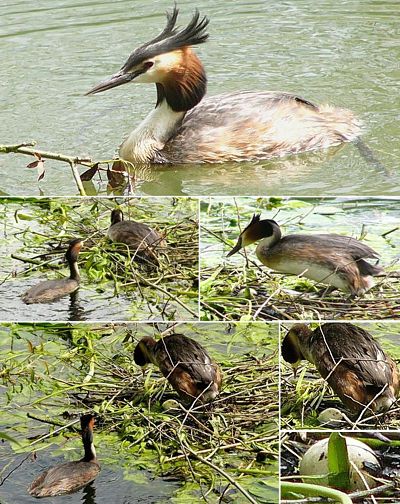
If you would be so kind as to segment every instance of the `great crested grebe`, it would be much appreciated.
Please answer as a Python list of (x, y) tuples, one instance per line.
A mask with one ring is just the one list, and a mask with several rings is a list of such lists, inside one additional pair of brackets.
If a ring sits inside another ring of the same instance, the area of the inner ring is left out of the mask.
[(199, 343), (181, 334), (173, 334), (156, 341), (150, 337), (145, 337), (140, 340), (134, 351), (134, 360), (137, 365), (142, 366), (151, 363), (159, 367), (160, 371), (178, 393), (183, 400), (193, 402), (197, 397), (203, 403), (212, 401), (218, 396), (222, 380), (220, 368)]
[(166, 243), (161, 234), (151, 228), (147, 225), (139, 222), (128, 220), (124, 220), (123, 212), (119, 209), (114, 209), (111, 213), (111, 223), (107, 234), (110, 240), (117, 243), (122, 243), (126, 245), (139, 257), (145, 257), (157, 260), (155, 251), (159, 248), (163, 248), (166, 247)]
[(69, 264), (70, 274), (69, 278), (45, 281), (32, 287), (21, 296), (24, 303), (28, 304), (41, 303), (47, 303), (55, 301), (66, 295), (71, 294), (78, 289), (80, 282), (80, 277), (77, 263), (77, 259), (84, 240), (76, 239), (71, 241), (65, 256), (66, 260)]
[(361, 295), (374, 285), (372, 277), (383, 273), (383, 269), (367, 262), (364, 258), (377, 258), (378, 254), (372, 249), (358, 240), (351, 237), (334, 234), (319, 234), (311, 235), (295, 234), (281, 237), (281, 231), (277, 222), (269, 219), (261, 220), (259, 215), (253, 215), (252, 220), (239, 236), (236, 246), (228, 253), (228, 257), (234, 254), (244, 247), (257, 241), (261, 240), (256, 249), (256, 255), (263, 264), (275, 271), (297, 275), (301, 275), (317, 282), (331, 286), (354, 295)]
[(348, 323), (325, 323), (313, 331), (304, 324), (296, 324), (289, 330), (282, 343), (282, 358), (296, 367), (303, 358), (314, 364), (321, 375), (325, 379), (344, 404), (354, 413), (359, 413), (367, 408), (375, 412), (386, 411), (395, 403), (399, 388), (399, 375), (396, 363), (390, 358), (368, 332), (361, 328)]
[(83, 415), (80, 420), (81, 426), (82, 441), (84, 448), (84, 457), (79, 461), (63, 463), (49, 468), (39, 475), (32, 483), (28, 489), (28, 493), (37, 498), (54, 496), (72, 493), (82, 488), (95, 479), (100, 471), (100, 466), (97, 460), (95, 449), (93, 443), (93, 435), (94, 417), (91, 415)]
[(334, 146), (357, 138), (360, 132), (360, 124), (350, 111), (325, 105), (318, 106), (298, 96), (283, 92), (251, 92), (247, 91), (223, 94), (205, 98), (207, 80), (203, 65), (191, 47), (206, 42), (208, 35), (206, 31), (209, 20), (205, 17), (201, 18), (197, 9), (189, 24), (183, 30), (175, 27), (179, 10), (175, 7), (171, 13), (167, 13), (167, 23), (160, 35), (133, 51), (125, 63), (116, 74), (92, 88), (87, 94), (95, 94), (132, 81), (140, 83), (155, 83), (157, 90), (156, 107), (120, 146), (119, 155), (121, 159), (133, 163), (212, 163), (264, 159)]

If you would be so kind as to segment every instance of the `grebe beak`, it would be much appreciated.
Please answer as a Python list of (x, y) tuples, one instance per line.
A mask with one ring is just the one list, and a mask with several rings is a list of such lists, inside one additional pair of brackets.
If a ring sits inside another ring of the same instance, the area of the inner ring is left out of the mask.
[(129, 82), (142, 73), (142, 71), (125, 72), (121, 70), (109, 78), (101, 82), (95, 86), (89, 91), (85, 95), (90, 95), (99, 93), (107, 90), (121, 85)]
[(227, 257), (229, 257), (234, 254), (238, 252), (242, 247), (242, 237), (239, 237), (239, 238), (236, 245), (235, 245), (227, 255)]

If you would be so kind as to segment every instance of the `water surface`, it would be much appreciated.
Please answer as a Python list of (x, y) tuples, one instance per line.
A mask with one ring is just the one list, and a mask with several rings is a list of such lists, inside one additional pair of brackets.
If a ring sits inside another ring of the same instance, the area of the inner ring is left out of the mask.
[[(209, 79), (208, 94), (240, 90), (282, 90), (296, 93), (316, 103), (327, 103), (352, 109), (365, 124), (364, 139), (385, 168), (378, 168), (364, 159), (353, 144), (318, 154), (311, 153), (266, 162), (207, 166), (173, 166), (154, 169), (135, 185), (135, 192), (141, 194), (294, 194), (309, 195), (332, 194), (399, 194), (399, 108), (398, 77), (400, 52), (398, 42), (399, 1), (358, 0), (313, 2), (309, 0), (231, 2), (224, 4), (201, 0), (194, 3), (182, 0), (179, 4), (183, 26), (196, 6), (211, 19), (209, 42), (196, 49), (206, 67)], [(155, 105), (155, 90), (152, 85), (126, 85), (93, 97), (84, 96), (94, 84), (117, 71), (134, 48), (158, 34), (165, 24), (165, 10), (172, 7), (170, 0), (143, 2), (128, 0), (111, 1), (39, 0), (33, 4), (14, 0), (8, 0), (0, 5), (2, 52), (0, 79), (2, 83), (0, 143), (7, 144), (36, 140), (40, 149), (91, 156), (96, 159), (110, 159), (125, 136)], [(10, 194), (27, 194), (68, 195), (77, 193), (68, 165), (47, 161), (46, 178), (37, 185), (35, 171), (24, 168), (31, 158), (11, 155), (0, 155), (1, 177), (0, 190)], [(86, 189), (91, 192), (106, 192), (106, 181), (97, 181)]]

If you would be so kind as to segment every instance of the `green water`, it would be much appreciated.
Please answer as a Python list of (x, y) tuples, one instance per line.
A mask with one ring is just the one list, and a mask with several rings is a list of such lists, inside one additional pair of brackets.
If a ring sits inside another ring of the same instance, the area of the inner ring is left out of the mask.
[[(296, 93), (317, 103), (327, 103), (352, 109), (365, 124), (364, 139), (386, 169), (378, 169), (366, 161), (352, 144), (320, 154), (308, 154), (265, 162), (214, 166), (174, 166), (155, 169), (136, 184), (135, 193), (152, 195), (165, 194), (298, 194), (305, 195), (334, 194), (399, 194), (400, 178), (398, 163), (400, 157), (398, 115), (400, 100), (398, 90), (400, 49), (397, 42), (400, 5), (399, 1), (322, 0), (259, 1), (218, 3), (207, 0), (198, 0), (195, 5), (211, 19), (209, 42), (197, 50), (207, 69), (209, 79), (208, 94), (239, 90), (283, 90)], [(1, 93), (0, 144), (8, 144), (36, 140), (40, 149), (91, 156), (96, 159), (111, 158), (126, 134), (154, 107), (155, 89), (150, 85), (128, 85), (90, 98), (84, 95), (94, 84), (118, 70), (132, 50), (161, 31), (165, 21), (164, 11), (172, 6), (172, 1), (146, 2), (122, 0), (116, 1), (40, 0), (35, 2), (9, 1), (0, 4), (2, 59), (0, 71)], [(31, 158), (23, 156), (0, 155), (0, 190), (8, 194), (72, 195), (77, 193), (68, 165), (47, 161), (46, 178), (37, 185), (35, 171), (24, 168)], [(183, 25), (193, 11), (194, 3), (182, 0), (179, 4)], [(89, 191), (103, 193), (106, 189), (106, 181), (96, 181)]]

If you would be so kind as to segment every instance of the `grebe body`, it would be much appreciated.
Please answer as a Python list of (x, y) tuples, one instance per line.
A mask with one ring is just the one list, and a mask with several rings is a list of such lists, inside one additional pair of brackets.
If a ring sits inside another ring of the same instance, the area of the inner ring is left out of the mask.
[(84, 448), (84, 457), (78, 461), (65, 463), (49, 468), (39, 475), (32, 483), (28, 489), (28, 493), (37, 498), (54, 496), (72, 493), (82, 488), (95, 479), (100, 471), (100, 466), (97, 460), (95, 449), (93, 443), (93, 433), (94, 417), (91, 415), (82, 415), (81, 420), (82, 441)]
[(303, 358), (314, 364), (320, 374), (329, 384), (334, 391), (351, 412), (359, 413), (365, 409), (369, 409), (375, 412), (387, 411), (395, 402), (399, 389), (399, 375), (396, 363), (387, 355), (379, 344), (366, 330), (348, 323), (328, 323), (322, 325), (313, 331), (304, 324), (296, 324), (289, 330), (282, 343), (282, 358), (296, 367)]
[(86, 94), (95, 94), (132, 81), (140, 83), (156, 83), (157, 99), (156, 107), (120, 146), (119, 158), (132, 163), (216, 163), (265, 159), (330, 147), (356, 139), (360, 133), (360, 123), (350, 111), (325, 105), (318, 106), (298, 96), (283, 92), (238, 92), (205, 97), (207, 80), (204, 67), (191, 47), (205, 42), (208, 37), (206, 30), (209, 20), (205, 17), (201, 18), (197, 10), (188, 26), (183, 29), (175, 28), (179, 9), (174, 8), (173, 13), (167, 13), (167, 25), (159, 36), (133, 51), (118, 73), (94, 87)]
[(250, 223), (240, 235), (237, 244), (227, 255), (231, 256), (244, 247), (257, 241), (256, 255), (263, 264), (275, 271), (297, 275), (301, 275), (317, 282), (331, 286), (354, 295), (361, 295), (373, 286), (373, 276), (382, 274), (383, 268), (371, 264), (364, 259), (379, 257), (373, 249), (354, 238), (335, 234), (321, 234), (309, 235), (295, 234), (282, 237), (279, 225), (273, 220), (269, 219), (261, 220), (259, 215), (254, 215)]
[(134, 360), (137, 365), (142, 366), (151, 363), (157, 366), (183, 400), (192, 402), (197, 398), (204, 403), (214, 400), (218, 396), (222, 380), (222, 375), (219, 367), (202, 346), (194, 340), (181, 334), (173, 334), (163, 338), (156, 342), (153, 338), (149, 337), (142, 338), (137, 345), (134, 352)]
[(80, 239), (76, 239), (71, 241), (65, 256), (69, 266), (70, 272), (69, 278), (54, 280), (50, 280), (42, 282), (32, 287), (21, 296), (23, 302), (27, 304), (42, 303), (49, 303), (57, 300), (64, 296), (71, 294), (79, 288), (80, 280), (79, 270), (77, 263), (77, 259), (82, 246), (83, 241)]
[(122, 243), (126, 245), (136, 254), (140, 257), (141, 256), (149, 257), (153, 259), (156, 259), (155, 249), (166, 247), (166, 243), (163, 237), (156, 231), (151, 228), (146, 224), (130, 220), (124, 220), (123, 212), (119, 209), (114, 209), (111, 214), (111, 223), (107, 234), (110, 240), (117, 243)]

